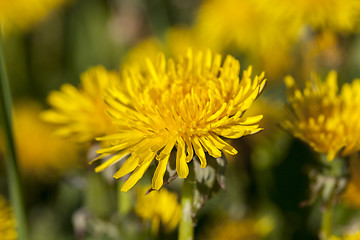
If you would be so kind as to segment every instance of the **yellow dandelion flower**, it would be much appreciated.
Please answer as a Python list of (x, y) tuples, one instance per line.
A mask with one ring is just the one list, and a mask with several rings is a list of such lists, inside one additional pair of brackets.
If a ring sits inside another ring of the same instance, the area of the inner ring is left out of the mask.
[(70, 0), (18, 0), (14, 1), (2, 0), (0, 2), (0, 24), (5, 32), (14, 31), (25, 31), (29, 29), (33, 25), (41, 20), (49, 14), (49, 12), (69, 1)]
[(360, 137), (358, 133), (360, 132), (360, 94), (359, 96), (360, 88), (360, 79), (356, 79), (350, 84), (348, 83), (344, 84), (341, 90), (341, 99), (343, 106), (342, 112), (342, 116), (343, 122), (345, 126), (345, 134), (346, 144), (343, 146), (345, 147), (342, 153), (344, 156), (349, 155), (359, 151), (360, 149)]
[(139, 188), (137, 192), (137, 201), (135, 207), (135, 211), (142, 219), (147, 220), (151, 220), (152, 224), (152, 229), (155, 234), (159, 231), (161, 225), (165, 231), (169, 232), (176, 228), (180, 221), (181, 215), (181, 208), (178, 202), (177, 198), (177, 194), (173, 193), (169, 191), (164, 188), (159, 191), (152, 191), (146, 195), (147, 188)]
[(220, 224), (216, 224), (208, 233), (205, 239), (210, 240), (241, 240), (245, 239), (258, 240), (263, 239), (272, 231), (274, 227), (273, 221), (270, 217), (266, 216), (258, 220), (250, 218), (239, 220), (238, 221), (232, 220), (228, 220), (224, 221)]
[(292, 26), (291, 21), (283, 16), (288, 16), (280, 12), (278, 6), (273, 1), (265, 0), (206, 0), (200, 8), (197, 21), (194, 27), (195, 31), (201, 40), (200, 42), (206, 44), (213, 49), (220, 51), (230, 49), (231, 51), (238, 50), (246, 54), (250, 57), (258, 61), (266, 67), (267, 74), (272, 73), (277, 74), (291, 65), (291, 59), (289, 55), (291, 44), (296, 38), (297, 32)]
[(136, 64), (144, 62), (144, 56), (155, 62), (158, 52), (164, 52), (168, 55), (172, 57), (176, 57), (184, 52), (190, 47), (195, 50), (205, 50), (204, 43), (202, 42), (200, 43), (194, 30), (189, 28), (176, 26), (178, 27), (172, 27), (167, 30), (165, 40), (161, 41), (153, 36), (146, 38), (130, 49), (126, 55), (124, 60), (126, 64)]
[(237, 154), (236, 150), (225, 142), (222, 137), (234, 139), (262, 130), (257, 124), (261, 120), (262, 115), (251, 117), (245, 119), (241, 117), (261, 92), (265, 84), (264, 74), (255, 77), (252, 82), (251, 77), (251, 66), (244, 72), (242, 78), (239, 78), (240, 66), (239, 62), (231, 56), (227, 56), (223, 63), (219, 54), (213, 55), (210, 51), (193, 54), (190, 49), (185, 56), (179, 56), (178, 62), (170, 58), (166, 63), (164, 55), (160, 54), (156, 62), (146, 61), (147, 68), (140, 71), (136, 68), (130, 67), (124, 70), (124, 85), (122, 89), (112, 88), (105, 100), (109, 106), (108, 111), (116, 125), (115, 133), (96, 139), (100, 141), (111, 141), (113, 146), (99, 150), (100, 157), (114, 155), (95, 170), (99, 171), (131, 154), (114, 177), (119, 178), (131, 172), (132, 174), (122, 187), (122, 191), (127, 191), (136, 184), (155, 158), (158, 164), (152, 182), (152, 188), (158, 190), (163, 184), (163, 178), (168, 162), (171, 151), (176, 147), (176, 168), (179, 178), (187, 178), (189, 171), (188, 164), (196, 153), (201, 162), (201, 167), (205, 168), (207, 164), (205, 152), (216, 159), (222, 155), (221, 151), (231, 154)]
[(152, 60), (155, 60), (157, 55), (159, 51), (163, 51), (164, 50), (164, 46), (163, 45), (159, 40), (154, 37), (148, 37), (138, 43), (132, 48), (128, 51), (123, 61), (127, 64), (133, 64), (142, 63), (144, 59), (144, 56), (146, 56)]
[[(78, 146), (70, 143), (64, 139), (61, 139), (53, 135), (54, 128), (43, 122), (39, 116), (42, 110), (42, 106), (38, 103), (32, 100), (23, 101), (24, 100), (15, 104), (14, 115), (14, 134), (20, 169), (23, 174), (33, 177), (35, 176), (42, 180), (46, 180), (53, 179), (67, 169), (73, 168), (81, 166), (78, 155), (79, 150)], [(5, 153), (4, 148), (2, 149), (3, 143), (2, 145), (0, 140), (0, 152)]]
[(281, 0), (278, 2), (278, 6), (282, 7), (286, 12), (291, 17), (293, 21), (298, 22), (301, 24), (308, 24), (316, 29), (326, 29), (337, 32), (350, 32), (355, 31), (360, 19), (360, 1), (356, 0), (319, 0), (315, 1), (309, 0), (297, 0), (291, 1), (285, 0)]
[(290, 76), (286, 77), (285, 82), (288, 89), (287, 95), (290, 105), (288, 108), (288, 119), (283, 123), (283, 127), (291, 132), (296, 137), (307, 143), (316, 151), (327, 155), (328, 160), (332, 160), (343, 147), (342, 155), (348, 155), (359, 150), (360, 146), (359, 137), (357, 133), (359, 130), (358, 121), (360, 117), (358, 108), (360, 99), (356, 94), (360, 89), (360, 80), (356, 80), (351, 84), (345, 84), (342, 89), (341, 94), (338, 94), (337, 75), (335, 71), (331, 71), (328, 75), (325, 82), (322, 82), (318, 76), (314, 75), (312, 81), (306, 82), (306, 87), (302, 92), (296, 87), (294, 79)]
[(48, 122), (60, 126), (56, 132), (59, 136), (71, 137), (81, 142), (90, 142), (96, 137), (101, 136), (109, 132), (112, 127), (111, 119), (105, 112), (105, 105), (103, 98), (107, 88), (119, 83), (119, 73), (108, 71), (103, 66), (98, 66), (90, 69), (81, 75), (81, 86), (79, 89), (69, 84), (65, 84), (61, 87), (61, 91), (54, 91), (49, 95), (47, 100), (53, 109), (47, 111), (42, 114), (42, 118)]
[(350, 179), (344, 192), (342, 195), (342, 199), (344, 200), (346, 204), (353, 207), (360, 208), (360, 173), (359, 175), (360, 163), (359, 158), (352, 158), (350, 161), (349, 169), (350, 173)]
[(14, 215), (11, 208), (8, 204), (4, 197), (0, 195), (0, 239), (3, 240), (16, 240), (17, 238), (17, 234), (15, 228), (15, 220)]
[(182, 54), (184, 52), (190, 47), (191, 48), (195, 51), (202, 51), (206, 50), (209, 46), (204, 42), (200, 40), (197, 32), (196, 29), (178, 26), (177, 27), (173, 27), (169, 29), (166, 33), (166, 43), (167, 51), (169, 55), (175, 57)]
[(328, 239), (331, 240), (359, 240), (360, 238), (360, 232), (356, 232), (356, 233), (347, 234), (342, 237), (334, 236), (332, 236)]

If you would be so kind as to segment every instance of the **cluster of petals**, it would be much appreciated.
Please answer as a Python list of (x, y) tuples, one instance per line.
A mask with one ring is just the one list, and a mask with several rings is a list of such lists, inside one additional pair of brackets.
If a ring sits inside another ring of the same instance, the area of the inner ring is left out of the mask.
[(177, 199), (178, 197), (176, 193), (168, 191), (166, 188), (163, 188), (159, 191), (152, 191), (146, 195), (146, 193), (149, 188), (141, 187), (137, 189), (137, 197), (136, 201), (135, 210), (136, 214), (145, 220), (151, 220), (152, 224), (152, 229), (155, 234), (159, 232), (160, 226), (164, 229), (169, 232), (176, 228), (180, 221), (181, 215), (181, 208), (179, 203)]
[(239, 78), (240, 64), (234, 57), (228, 55), (223, 62), (221, 55), (217, 54), (213, 55), (211, 51), (194, 53), (190, 49), (183, 55), (176, 60), (170, 58), (166, 60), (163, 54), (159, 54), (156, 61), (146, 60), (146, 64), (125, 67), (122, 73), (120, 85), (109, 88), (105, 101), (108, 106), (107, 113), (111, 116), (114, 127), (113, 132), (97, 139), (112, 144), (99, 150), (100, 158), (108, 159), (95, 169), (100, 171), (117, 162), (124, 161), (120, 169), (115, 173), (114, 177), (119, 178), (132, 173), (122, 187), (122, 191), (129, 191), (143, 175), (155, 159), (157, 165), (152, 182), (152, 188), (158, 190), (163, 184), (163, 180), (172, 151), (176, 149), (175, 165), (177, 173), (180, 178), (186, 178), (189, 173), (188, 163), (197, 155), (203, 168), (207, 166), (206, 153), (215, 158), (221, 157), (222, 151), (233, 155), (237, 153), (236, 149), (225, 142), (223, 138), (234, 139), (261, 131), (258, 122), (262, 119), (262, 115), (247, 118), (243, 118), (243, 113), (247, 110), (262, 91), (266, 81), (263, 74), (251, 78), (251, 66)]
[(285, 129), (289, 131), (296, 137), (309, 144), (315, 151), (326, 154), (328, 160), (332, 160), (340, 151), (343, 156), (350, 155), (360, 149), (360, 134), (359, 136), (360, 127), (358, 123), (360, 119), (360, 98), (358, 94), (360, 90), (360, 79), (355, 79), (351, 84), (347, 83), (343, 85), (340, 94), (338, 93), (337, 74), (335, 71), (331, 71), (323, 83), (317, 75), (313, 75), (312, 81), (307, 81), (303, 91), (299, 90), (296, 86), (293, 78), (288, 76), (285, 80), (289, 105), (287, 108), (288, 112), (288, 119), (282, 124)]
[(12, 209), (9, 205), (5, 198), (1, 195), (0, 196), (0, 223), (1, 221), (0, 230), (0, 239), (12, 240), (16, 240), (18, 236), (15, 227), (16, 227), (15, 218)]
[(59, 7), (70, 1), (66, 0), (18, 0), (14, 1), (2, 0), (0, 3), (0, 24), (2, 31), (9, 32), (25, 31), (32, 27), (35, 24), (40, 21), (47, 16), (50, 12)]
[(67, 83), (62, 85), (60, 91), (54, 91), (49, 94), (47, 100), (52, 109), (45, 111), (41, 114), (42, 119), (47, 122), (59, 126), (55, 133), (59, 136), (66, 137), (70, 137), (79, 142), (91, 142), (97, 137), (101, 136), (111, 131), (112, 126), (110, 117), (105, 112), (106, 105), (103, 100), (105, 94), (108, 88), (119, 83), (119, 74), (114, 71), (108, 71), (102, 66), (97, 66), (91, 68), (81, 75), (81, 85), (79, 88)]

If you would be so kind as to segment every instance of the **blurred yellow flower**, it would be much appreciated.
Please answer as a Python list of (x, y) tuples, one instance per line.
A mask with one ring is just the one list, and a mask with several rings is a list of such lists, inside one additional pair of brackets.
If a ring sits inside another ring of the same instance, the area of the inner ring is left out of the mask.
[(2, 29), (6, 32), (15, 31), (25, 31), (48, 15), (50, 11), (51, 11), (69, 1), (70, 0), (17, 0), (13, 1), (5, 0), (0, 0), (0, 25)]
[(360, 163), (359, 158), (352, 158), (350, 161), (349, 169), (350, 173), (350, 179), (344, 192), (342, 195), (342, 199), (344, 200), (346, 204), (353, 207), (360, 208), (360, 173), (359, 175)]
[[(59, 138), (53, 135), (53, 127), (50, 126), (42, 121), (39, 116), (42, 109), (41, 105), (34, 101), (21, 101), (15, 105), (14, 116), (14, 131), (16, 147), (18, 156), (20, 169), (25, 175), (47, 180), (55, 178), (65, 170), (81, 166), (78, 155), (79, 149), (75, 144)], [(0, 146), (0, 152), (5, 152), (1, 150), (1, 143)]]
[(146, 192), (150, 187), (147, 188), (141, 188), (137, 189), (137, 201), (135, 207), (135, 211), (139, 216), (145, 220), (151, 220), (152, 224), (152, 229), (155, 234), (159, 232), (160, 226), (167, 232), (171, 231), (176, 228), (179, 223), (181, 216), (181, 208), (178, 202), (177, 198), (177, 194), (171, 192), (163, 188), (159, 191), (152, 191), (146, 195)]
[(154, 60), (155, 60), (157, 55), (159, 51), (164, 51), (164, 47), (162, 43), (157, 38), (153, 37), (149, 37), (137, 43), (133, 48), (132, 48), (128, 51), (124, 58), (124, 63), (127, 64), (135, 64), (144, 63), (144, 56), (145, 56), (153, 61)]
[(65, 84), (61, 87), (61, 91), (54, 91), (49, 95), (47, 100), (53, 109), (43, 112), (42, 117), (45, 121), (59, 126), (56, 132), (59, 136), (71, 137), (80, 142), (92, 142), (96, 137), (101, 136), (109, 132), (113, 126), (110, 118), (105, 112), (105, 103), (103, 100), (107, 88), (119, 83), (119, 74), (116, 72), (107, 71), (103, 66), (98, 66), (89, 69), (81, 75), (81, 86), (79, 89), (69, 84)]
[(347, 234), (342, 237), (334, 236), (332, 236), (328, 239), (330, 240), (359, 240), (360, 238), (360, 232), (355, 232), (357, 233)]
[(17, 238), (17, 234), (15, 228), (15, 220), (14, 215), (11, 208), (4, 197), (0, 195), (0, 239), (3, 240), (16, 240)]
[(152, 182), (152, 188), (158, 190), (163, 184), (163, 179), (171, 152), (176, 146), (176, 168), (179, 178), (187, 178), (189, 171), (188, 164), (196, 153), (201, 162), (201, 167), (205, 168), (207, 164), (205, 152), (216, 158), (222, 155), (221, 150), (230, 154), (237, 154), (236, 150), (225, 142), (221, 137), (232, 139), (255, 133), (262, 129), (256, 124), (262, 119), (261, 115), (246, 118), (242, 118), (243, 113), (247, 110), (262, 91), (266, 81), (263, 74), (251, 80), (251, 68), (245, 71), (240, 81), (239, 77), (240, 67), (239, 61), (228, 55), (223, 63), (220, 54), (212, 55), (211, 51), (194, 53), (190, 50), (176, 61), (170, 58), (166, 63), (164, 55), (160, 54), (156, 62), (146, 61), (146, 69), (128, 68), (124, 70), (124, 88), (113, 88), (105, 99), (109, 106), (108, 111), (112, 117), (116, 128), (114, 133), (96, 139), (100, 141), (111, 141), (113, 146), (99, 150), (100, 157), (114, 155), (95, 170), (99, 171), (131, 154), (114, 177), (119, 178), (133, 171), (129, 179), (123, 184), (122, 191), (129, 191), (143, 175), (155, 158), (158, 164)]
[(186, 27), (176, 26), (178, 27), (173, 27), (169, 29), (166, 33), (166, 43), (167, 51), (169, 55), (175, 58), (185, 52), (189, 47), (193, 49), (195, 51), (205, 51), (209, 47), (205, 42), (201, 41), (200, 40), (198, 34), (195, 29)]
[(276, 73), (290, 66), (292, 58), (289, 57), (290, 48), (296, 37), (297, 32), (292, 26), (291, 21), (285, 17), (286, 15), (279, 11), (279, 7), (270, 0), (244, 0), (240, 1), (234, 0), (205, 0), (199, 10), (198, 18), (194, 27), (195, 31), (199, 36), (201, 43), (206, 44), (211, 48), (218, 51), (231, 50), (229, 51), (239, 50), (244, 53), (249, 57), (258, 61), (266, 67), (266, 73), (270, 71)]
[(276, 4), (286, 12), (284, 14), (291, 16), (292, 21), (300, 23), (299, 27), (303, 24), (308, 24), (315, 29), (324, 29), (337, 32), (350, 32), (355, 31), (360, 19), (360, 1), (356, 0), (315, 0), (317, 1), (309, 0), (296, 0), (292, 1), (284, 0), (279, 0)]
[(215, 225), (212, 229), (207, 231), (207, 236), (203, 239), (212, 240), (258, 240), (263, 239), (274, 229), (274, 224), (271, 218), (266, 216), (258, 220), (252, 219), (250, 218), (237, 221), (233, 220), (229, 220), (223, 221)]
[(285, 78), (285, 83), (287, 87), (287, 93), (289, 104), (288, 109), (288, 119), (281, 125), (287, 130), (291, 132), (295, 137), (299, 138), (310, 145), (315, 151), (326, 154), (328, 160), (331, 160), (343, 149), (341, 153), (345, 156), (360, 150), (360, 137), (358, 133), (360, 129), (359, 123), (360, 117), (360, 98), (358, 95), (360, 88), (360, 80), (354, 80), (352, 84), (345, 84), (342, 89), (341, 94), (338, 94), (337, 75), (336, 71), (331, 71), (328, 75), (325, 82), (322, 82), (318, 76), (314, 75), (312, 81), (308, 81), (305, 88), (302, 93), (296, 86), (293, 78), (289, 76)]
[(190, 28), (183, 27), (178, 26), (167, 29), (165, 40), (161, 41), (153, 36), (147, 38), (141, 41), (128, 51), (128, 53), (126, 54), (124, 62), (127, 64), (133, 64), (144, 63), (145, 57), (150, 59), (151, 61), (155, 61), (157, 56), (158, 52), (163, 52), (167, 55), (175, 58), (180, 55), (184, 52), (190, 47), (194, 50), (200, 51), (207, 49), (204, 43), (200, 43), (194, 30)]

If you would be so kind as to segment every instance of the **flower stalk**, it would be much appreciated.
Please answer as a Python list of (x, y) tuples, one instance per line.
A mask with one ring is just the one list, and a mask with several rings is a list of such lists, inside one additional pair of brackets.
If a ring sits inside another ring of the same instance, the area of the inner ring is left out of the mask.
[(180, 221), (179, 232), (179, 240), (193, 240), (194, 238), (194, 218), (193, 220), (194, 213), (193, 209), (194, 195), (195, 182), (193, 165), (191, 163), (189, 166), (189, 170), (190, 170), (188, 178), (184, 179), (182, 188), (181, 197), (181, 202), (182, 216)]
[(322, 179), (323, 184), (322, 185), (321, 199), (323, 203), (323, 207), (321, 223), (320, 235), (321, 239), (325, 240), (330, 238), (332, 234), (333, 216), (333, 211), (336, 204), (336, 200), (346, 187), (347, 183), (346, 176), (348, 171), (348, 167), (346, 159), (341, 158), (337, 157), (333, 160), (329, 161), (326, 155), (321, 155), (320, 158), (324, 166), (323, 174)]
[(21, 185), (20, 176), (17, 162), (14, 139), (13, 131), (12, 112), (12, 101), (10, 89), (4, 60), (3, 47), (3, 43), (1, 33), (0, 34), (0, 100), (1, 104), (0, 108), (2, 119), (4, 131), (4, 136), (6, 148), (6, 161), (7, 175), (10, 192), (11, 202), (12, 200), (12, 206), (14, 210), (16, 219), (18, 238), (20, 240), (26, 240), (28, 235), (27, 234), (26, 218), (25, 215)]
[(327, 205), (322, 214), (321, 234), (321, 236), (322, 239), (327, 239), (331, 236), (332, 228), (332, 207)]

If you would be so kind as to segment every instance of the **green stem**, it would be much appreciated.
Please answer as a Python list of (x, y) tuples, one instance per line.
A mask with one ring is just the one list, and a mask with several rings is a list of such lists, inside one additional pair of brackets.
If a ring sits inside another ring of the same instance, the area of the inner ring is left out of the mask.
[(322, 214), (322, 218), (321, 233), (322, 239), (327, 239), (331, 237), (332, 227), (332, 207), (330, 206), (326, 206), (326, 208)]
[(191, 182), (190, 182), (189, 178), (185, 179), (184, 180), (182, 190), (181, 203), (182, 213), (182, 217), (180, 222), (179, 231), (179, 240), (193, 240), (194, 238), (194, 230), (193, 211), (194, 189), (195, 184)]
[(17, 163), (13, 131), (12, 120), (12, 101), (10, 89), (7, 77), (6, 69), (4, 60), (3, 49), (2, 37), (0, 32), (0, 99), (1, 105), (0, 109), (1, 113), (4, 131), (4, 136), (6, 148), (6, 162), (7, 174), (8, 182), (10, 190), (10, 196), (15, 214), (17, 227), (18, 240), (25, 240), (28, 238), (27, 231), (26, 220), (22, 195), (19, 171)]
[(117, 189), (117, 199), (118, 213), (119, 217), (123, 218), (127, 214), (131, 211), (132, 203), (131, 195), (129, 193), (123, 192), (122, 193), (121, 188), (124, 182), (125, 181), (121, 179), (121, 180), (116, 181)]

